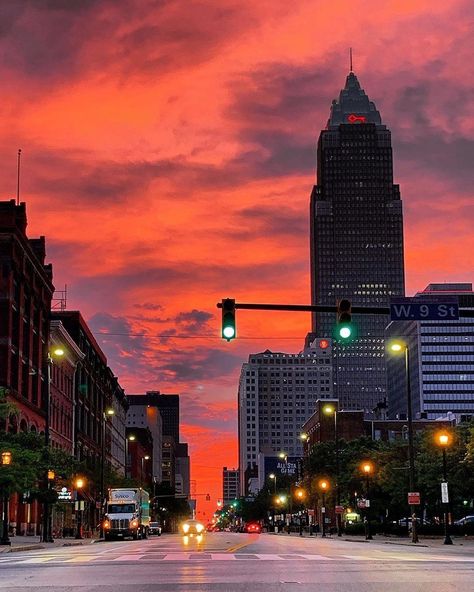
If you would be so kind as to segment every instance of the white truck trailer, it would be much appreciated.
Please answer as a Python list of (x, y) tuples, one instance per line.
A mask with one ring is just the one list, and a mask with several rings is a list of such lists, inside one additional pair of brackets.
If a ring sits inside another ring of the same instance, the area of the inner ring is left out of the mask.
[(120, 489), (109, 489), (105, 515), (103, 525), (105, 539), (110, 540), (118, 538), (132, 537), (134, 540), (147, 538), (148, 534), (150, 519), (150, 507), (149, 494), (141, 488), (122, 488)]

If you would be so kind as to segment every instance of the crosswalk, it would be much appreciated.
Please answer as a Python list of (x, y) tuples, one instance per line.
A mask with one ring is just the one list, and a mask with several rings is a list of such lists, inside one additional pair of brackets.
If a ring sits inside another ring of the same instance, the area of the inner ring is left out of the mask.
[(177, 552), (167, 553), (151, 552), (145, 553), (141, 552), (121, 554), (117, 553), (111, 554), (79, 554), (72, 556), (61, 553), (54, 553), (31, 556), (16, 556), (12, 554), (0, 557), (0, 565), (12, 564), (16, 566), (25, 565), (38, 565), (59, 564), (63, 565), (92, 564), (142, 562), (154, 562), (161, 563), (191, 561), (189, 562), (218, 561), (290, 561), (327, 562), (340, 561), (349, 562), (353, 561), (423, 562), (436, 562), (441, 561), (474, 563), (474, 557), (445, 555), (414, 555), (406, 553), (382, 553), (370, 556), (360, 554), (345, 554), (328, 556), (317, 554), (279, 554), (208, 552)]

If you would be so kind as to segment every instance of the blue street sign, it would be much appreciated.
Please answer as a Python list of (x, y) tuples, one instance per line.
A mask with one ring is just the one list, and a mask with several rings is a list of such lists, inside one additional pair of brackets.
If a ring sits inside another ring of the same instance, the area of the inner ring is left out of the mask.
[(438, 298), (433, 298), (425, 299), (417, 297), (411, 298), (393, 297), (390, 301), (390, 317), (392, 321), (423, 320), (459, 320), (459, 306), (457, 297), (445, 296)]

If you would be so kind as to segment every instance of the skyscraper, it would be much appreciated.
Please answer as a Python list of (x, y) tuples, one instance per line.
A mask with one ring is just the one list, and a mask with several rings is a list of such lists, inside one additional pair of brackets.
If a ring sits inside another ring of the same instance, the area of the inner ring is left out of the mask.
[[(317, 153), (317, 184), (312, 190), (310, 215), (311, 231), (311, 276), (313, 304), (335, 305), (338, 299), (347, 298), (355, 305), (368, 306), (387, 306), (391, 295), (404, 295), (403, 229), (402, 208), (398, 185), (393, 185), (391, 135), (374, 104), (365, 93), (354, 73), (350, 72), (338, 100), (333, 101), (327, 126), (320, 134)], [(334, 343), (334, 395), (340, 400), (341, 408), (371, 410), (378, 402), (386, 397), (386, 371), (384, 357), (384, 330), (390, 319), (382, 315), (361, 315), (353, 317), (357, 330), (356, 339), (349, 344)], [(335, 315), (314, 313), (313, 318), (313, 332), (320, 337), (333, 336), (335, 321)]]
[[(401, 339), (408, 345), (409, 355), (411, 395), (413, 416), (434, 419), (451, 415), (458, 420), (474, 418), (474, 318), (461, 317), (457, 320), (414, 320), (390, 323), (386, 331), (386, 339)], [(405, 361), (404, 356), (389, 355), (388, 360), (388, 410), (391, 418), (407, 414)], [(439, 302), (448, 297), (457, 297), (461, 308), (474, 309), (474, 294), (472, 283), (432, 283), (414, 296), (425, 301), (433, 300)]]

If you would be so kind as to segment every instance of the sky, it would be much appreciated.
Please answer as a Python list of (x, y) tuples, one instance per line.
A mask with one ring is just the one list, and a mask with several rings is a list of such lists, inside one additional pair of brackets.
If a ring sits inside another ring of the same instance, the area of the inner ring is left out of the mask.
[(189, 443), (197, 494), (211, 493), (211, 503), (198, 496), (198, 512), (209, 512), (221, 496), (222, 467), (237, 465), (237, 385), (241, 366), (250, 353), (268, 350), (298, 352), (311, 323), (309, 314), (238, 311), (238, 339), (228, 344), (220, 339), (220, 313), (215, 304), (227, 296), (242, 302), (309, 303), (309, 198), (315, 179), (316, 141), (349, 71), (349, 47), (353, 46), (355, 74), (392, 132), (394, 155), (394, 182), (400, 184), (404, 210), (406, 286), (410, 296), (431, 282), (473, 281), (474, 219), (472, 162), (474, 157), (473, 44), (474, 5), (471, 0), (310, 0), (119, 0), (3, 0), (0, 4), (0, 199), (15, 198), (17, 150), (22, 148), (21, 199), (27, 203), (29, 237), (45, 235), (56, 288), (68, 287), (68, 309), (82, 311), (127, 394), (154, 390), (181, 395), (181, 438)]

